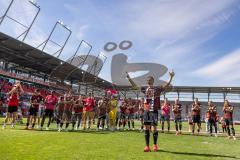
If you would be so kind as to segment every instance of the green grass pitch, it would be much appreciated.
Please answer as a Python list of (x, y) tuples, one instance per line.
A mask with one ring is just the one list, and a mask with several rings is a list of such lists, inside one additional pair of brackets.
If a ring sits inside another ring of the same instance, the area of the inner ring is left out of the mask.
[[(55, 123), (50, 126), (51, 131), (28, 130), (24, 130), (24, 125), (17, 125), (15, 129), (10, 129), (10, 126), (7, 126), (7, 129), (0, 129), (0, 160), (31, 160), (29, 159), (37, 160), (60, 160), (64, 159), (69, 160), (135, 160), (191, 160), (229, 160), (240, 159), (240, 140), (230, 140), (223, 136), (215, 137), (211, 137), (206, 135), (194, 136), (187, 134), (177, 136), (173, 133), (159, 133), (159, 138), (158, 142), (159, 148), (158, 152), (143, 153), (143, 149), (145, 144), (144, 137), (144, 133), (140, 133), (139, 131), (118, 131), (114, 132), (108, 131), (104, 131), (98, 132), (94, 130), (89, 131), (67, 132), (57, 132)], [(236, 125), (236, 132), (240, 133), (240, 127)], [(184, 130), (187, 130), (188, 125), (184, 122)], [(152, 134), (151, 136), (151, 145), (152, 143)], [(0, 119), (1, 123), (4, 119)]]

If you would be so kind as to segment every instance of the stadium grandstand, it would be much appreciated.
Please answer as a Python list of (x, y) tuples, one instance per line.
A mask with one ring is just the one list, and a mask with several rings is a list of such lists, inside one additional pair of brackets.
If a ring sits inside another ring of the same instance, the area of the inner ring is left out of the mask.
[[(65, 92), (69, 87), (73, 87), (73, 90), (77, 93), (85, 94), (89, 91), (94, 93), (94, 95), (99, 96), (103, 94), (105, 89), (114, 87), (111, 83), (93, 75), (92, 74), (66, 62), (64, 62), (56, 57), (50, 55), (38, 49), (28, 45), (18, 40), (4, 34), (5, 33), (0, 33), (0, 73), (3, 85), (3, 79), (7, 78), (9, 84), (3, 86), (2, 92), (9, 90), (9, 89), (14, 80), (19, 80), (27, 84), (31, 84), (31, 86), (37, 86), (40, 88), (44, 87), (47, 90), (52, 90), (50, 89), (58, 90), (59, 94)], [(25, 87), (25, 91), (33, 92), (35, 87), (29, 90)], [(54, 74), (54, 78), (51, 74), (58, 72), (62, 74)], [(74, 70), (74, 74), (70, 74), (68, 73)], [(66, 78), (62, 75), (67, 75), (67, 80)], [(12, 83), (9, 80), (12, 80)]]

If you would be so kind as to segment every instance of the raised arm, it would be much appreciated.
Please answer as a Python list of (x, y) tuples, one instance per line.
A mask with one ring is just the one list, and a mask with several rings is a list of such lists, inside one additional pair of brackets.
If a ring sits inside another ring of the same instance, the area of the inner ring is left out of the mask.
[(225, 107), (223, 107), (222, 112), (225, 112)]
[(8, 93), (8, 95), (11, 95), (17, 88), (15, 85)]
[(164, 91), (167, 87), (169, 87), (175, 74), (174, 71), (173, 71), (169, 72), (169, 74), (170, 76), (168, 82), (164, 85), (162, 87)]
[(22, 86), (20, 82), (19, 85), (20, 93), (18, 94), (23, 94), (24, 92), (23, 88), (22, 87)]
[(173, 104), (172, 109), (172, 111), (175, 111), (175, 108)]
[(232, 105), (230, 108), (231, 113), (232, 111), (233, 113), (234, 108)]
[(128, 73), (126, 71), (128, 81), (130, 82), (134, 90), (140, 90), (140, 87), (137, 86), (135, 82), (131, 79)]

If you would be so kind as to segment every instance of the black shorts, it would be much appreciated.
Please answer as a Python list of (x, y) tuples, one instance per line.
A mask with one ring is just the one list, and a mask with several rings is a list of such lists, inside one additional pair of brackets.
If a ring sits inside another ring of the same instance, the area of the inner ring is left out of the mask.
[(64, 110), (63, 113), (64, 120), (71, 121), (72, 113), (70, 110)]
[(122, 120), (126, 119), (126, 114), (124, 113), (120, 113), (120, 119)]
[(59, 120), (62, 119), (63, 115), (63, 110), (59, 110), (56, 112), (56, 116)]
[(164, 121), (162, 122), (166, 121), (170, 121), (170, 115), (161, 115), (161, 121)]
[(38, 108), (30, 107), (29, 111), (29, 115), (32, 116), (37, 116), (38, 114)]
[(201, 121), (200, 115), (193, 115), (192, 118), (193, 123), (200, 123)]
[(146, 125), (157, 126), (158, 122), (158, 111), (144, 111), (143, 117), (144, 125)]
[(99, 114), (98, 119), (106, 119), (106, 114), (102, 115), (100, 115)]
[(54, 111), (50, 109), (45, 109), (44, 114), (44, 116), (49, 116), (50, 117), (51, 116), (52, 118), (53, 114)]
[(140, 120), (143, 120), (143, 116), (144, 118), (143, 114), (140, 114), (139, 116)]
[(75, 113), (71, 115), (71, 122), (81, 121), (82, 117), (82, 112), (77, 112), (79, 113)]
[(175, 117), (174, 119), (175, 123), (181, 122), (180, 123), (182, 122), (182, 118), (180, 117)]
[(16, 106), (8, 106), (8, 111), (9, 113), (13, 113), (18, 111), (18, 107)]
[(212, 118), (209, 118), (208, 121), (209, 124), (215, 124), (216, 123), (216, 119)]
[(131, 113), (127, 115), (127, 119), (130, 120), (134, 120), (134, 115), (135, 114)]
[(118, 111), (117, 110), (116, 117), (118, 119), (120, 119), (121, 113)]
[(225, 118), (225, 122), (226, 126), (233, 125), (233, 119), (231, 118)]

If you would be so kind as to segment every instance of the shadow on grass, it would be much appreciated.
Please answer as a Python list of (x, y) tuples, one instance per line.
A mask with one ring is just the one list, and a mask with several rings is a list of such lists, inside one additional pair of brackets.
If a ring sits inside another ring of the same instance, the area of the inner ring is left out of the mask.
[[(198, 133), (193, 134), (190, 132), (185, 132), (180, 135), (177, 136), (186, 136), (199, 137), (214, 137), (214, 135), (210, 136), (210, 134), (208, 133), (204, 133), (196, 134)], [(166, 134), (173, 135), (177, 133), (174, 131), (167, 132), (163, 132), (159, 131), (159, 133), (164, 135), (164, 134), (168, 135)], [(218, 137), (226, 137), (227, 136), (225, 132), (225, 134), (221, 133), (220, 135), (218, 132)]]
[(161, 152), (173, 154), (182, 155), (196, 156), (205, 157), (214, 157), (227, 158), (240, 159), (240, 158), (239, 158), (235, 156), (222, 155), (214, 154), (209, 154), (205, 153), (207, 154), (196, 153), (182, 152), (171, 151), (163, 150), (160, 149), (156, 152)]
[[(103, 131), (89, 130), (77, 130), (79, 131), (74, 130), (70, 130), (66, 131), (63, 130), (59, 133), (80, 133), (95, 134), (109, 134), (114, 132), (107, 131)], [(19, 128), (14, 130), (19, 130), (33, 132), (56, 132), (57, 134), (58, 130), (54, 129), (46, 130), (42, 129), (44, 130), (36, 129), (30, 129), (26, 130), (26, 129)]]

